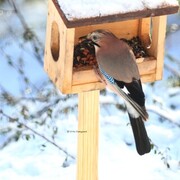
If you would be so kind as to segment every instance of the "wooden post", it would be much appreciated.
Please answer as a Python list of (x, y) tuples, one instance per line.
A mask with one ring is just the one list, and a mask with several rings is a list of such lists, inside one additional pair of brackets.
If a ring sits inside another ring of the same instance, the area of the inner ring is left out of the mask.
[(78, 121), (79, 119), (78, 126), (78, 140), (77, 169), (77, 180), (98, 180), (98, 143), (99, 121), (99, 90), (94, 91), (84, 92), (83, 92), (79, 94), (79, 107), (78, 105), (79, 114)]
[(139, 30), (138, 35), (140, 38), (144, 48), (146, 49), (150, 47), (151, 46), (151, 42), (152, 40), (150, 36), (151, 22), (151, 18), (142, 18), (144, 19), (140, 19), (139, 22)]
[(158, 80), (162, 79), (163, 68), (164, 62), (164, 48), (165, 42), (166, 28), (167, 16), (159, 16), (157, 17), (153, 17), (152, 20), (153, 25), (152, 38), (152, 43), (151, 47), (148, 51), (149, 54), (155, 56), (156, 60), (157, 58), (156, 71), (156, 79), (154, 80)]

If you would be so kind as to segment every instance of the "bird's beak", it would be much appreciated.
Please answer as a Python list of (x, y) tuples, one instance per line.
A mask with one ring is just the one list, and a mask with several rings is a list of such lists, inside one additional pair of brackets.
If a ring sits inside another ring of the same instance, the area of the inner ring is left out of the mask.
[(92, 40), (89, 35), (90, 34), (83, 36), (79, 37), (79, 40), (83, 41), (82, 40), (87, 42), (92, 45), (94, 45), (98, 47), (99, 47), (101, 46), (93, 41)]
[(100, 45), (91, 40), (88, 42), (91, 43), (91, 44), (96, 46), (99, 47), (100, 47)]

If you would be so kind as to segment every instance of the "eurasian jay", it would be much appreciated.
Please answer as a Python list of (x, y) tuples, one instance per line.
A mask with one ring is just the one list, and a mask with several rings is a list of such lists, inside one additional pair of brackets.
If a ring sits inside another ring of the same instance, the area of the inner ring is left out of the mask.
[[(149, 153), (151, 149), (151, 145), (147, 134), (143, 120), (148, 120), (148, 114), (145, 108), (145, 96), (142, 87), (139, 73), (135, 57), (130, 47), (124, 41), (119, 39), (112, 33), (108, 31), (104, 30), (97, 30), (88, 34), (86, 37), (89, 43), (93, 44), (95, 48), (95, 53), (97, 61), (101, 79), (108, 87), (123, 98), (125, 102), (127, 109), (134, 136), (137, 152), (141, 155), (146, 154), (144, 153)], [(128, 92), (123, 91), (125, 86)]]

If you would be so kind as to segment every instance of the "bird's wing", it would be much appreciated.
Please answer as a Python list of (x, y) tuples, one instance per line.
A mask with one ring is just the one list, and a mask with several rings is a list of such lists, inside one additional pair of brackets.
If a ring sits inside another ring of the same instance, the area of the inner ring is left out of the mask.
[(124, 99), (126, 104), (130, 109), (131, 107), (134, 108), (143, 119), (146, 120), (148, 119), (148, 114), (144, 108), (143, 108), (136, 102), (127, 94), (115, 83), (116, 84), (111, 84), (111, 87), (113, 87), (114, 91)]
[(133, 52), (125, 42), (119, 40), (110, 47), (105, 49), (101, 48), (99, 50), (96, 55), (99, 66), (106, 72), (115, 79), (119, 81), (122, 81), (128, 83), (132, 82), (133, 79), (137, 79), (138, 80), (140, 78), (138, 69)]
[(145, 96), (142, 88), (141, 81), (142, 80), (138, 80), (134, 79), (131, 83), (124, 83), (124, 84), (127, 89), (129, 93), (129, 96), (137, 103), (142, 107), (146, 106), (145, 105)]

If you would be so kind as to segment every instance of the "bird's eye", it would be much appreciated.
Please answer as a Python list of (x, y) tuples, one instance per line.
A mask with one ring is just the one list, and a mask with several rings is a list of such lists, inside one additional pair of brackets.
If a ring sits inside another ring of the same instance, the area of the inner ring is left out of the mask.
[(98, 39), (96, 35), (93, 35), (92, 38), (93, 41), (96, 41)]

